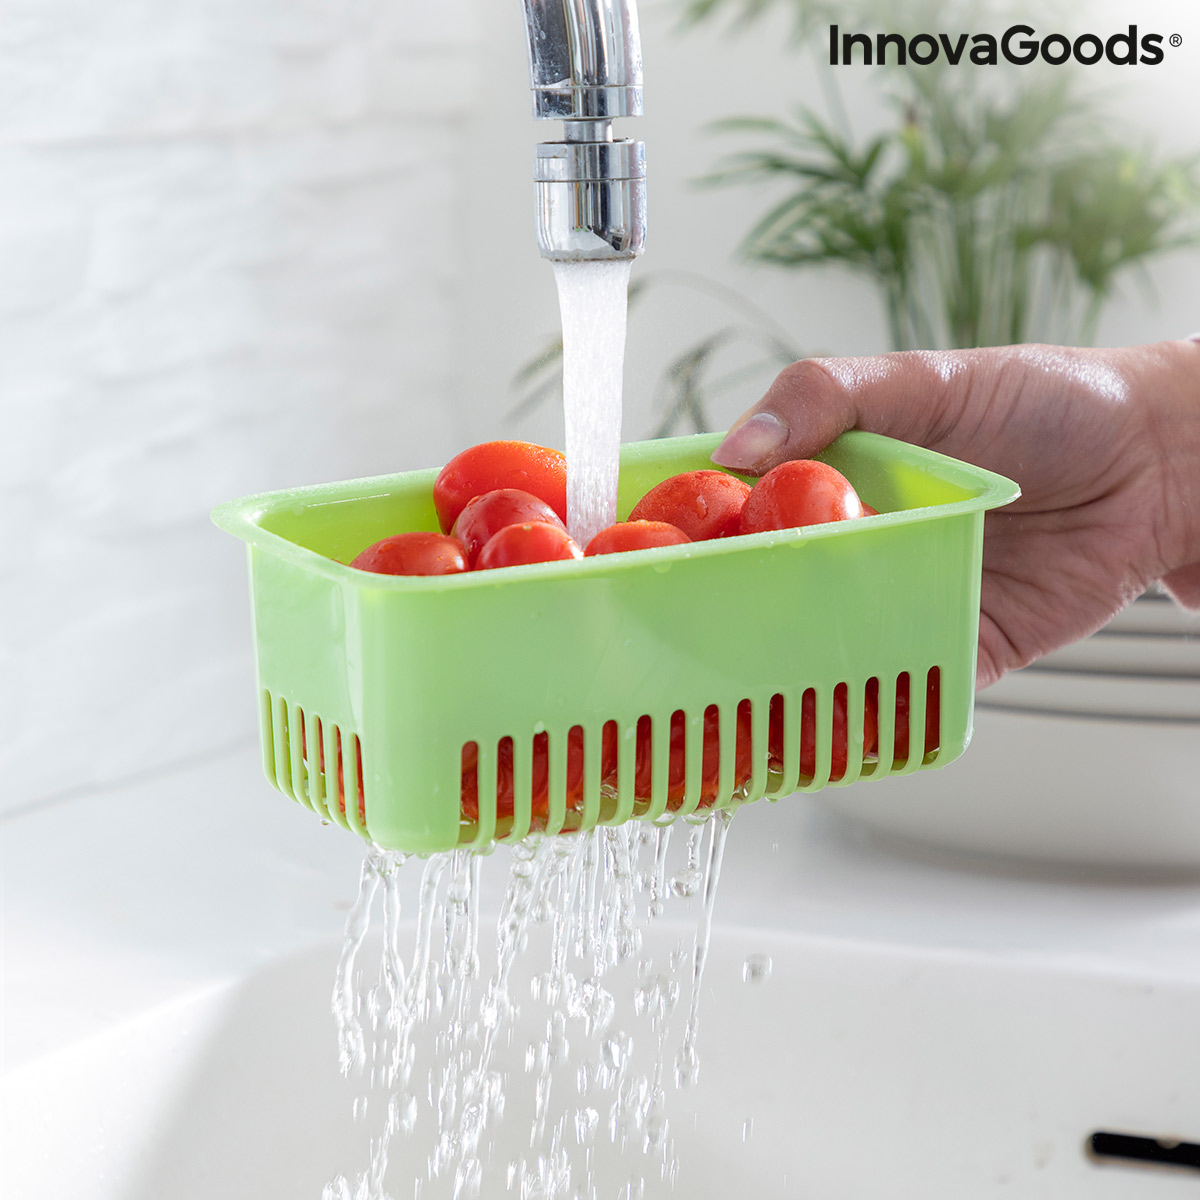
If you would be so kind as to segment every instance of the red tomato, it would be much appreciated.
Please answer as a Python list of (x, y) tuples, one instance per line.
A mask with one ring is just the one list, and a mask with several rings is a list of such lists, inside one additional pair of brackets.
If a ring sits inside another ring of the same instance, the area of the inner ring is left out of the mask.
[(492, 536), (480, 551), (475, 564), (477, 569), (482, 570), (551, 561), (578, 559), (583, 557), (583, 553), (561, 525), (544, 522), (530, 522), (505, 526)]
[(458, 539), (446, 535), (422, 531), (414, 531), (400, 534), (380, 540), (361, 552), (350, 565), (364, 571), (394, 575), (446, 575), (467, 571), (469, 567), (464, 547)]
[(866, 503), (860, 501), (862, 511), (861, 516), (870, 516), (879, 515), (879, 511)]
[[(843, 682), (834, 688), (832, 710), (832, 728), (830, 781), (841, 780), (846, 773), (849, 759), (847, 702), (848, 688)], [(810, 779), (816, 772), (817, 717), (815, 689), (804, 691), (801, 705), (800, 753), (799, 774)], [(768, 751), (772, 767), (777, 770), (781, 768), (784, 755), (784, 715), (782, 697), (777, 695), (771, 699), (769, 714)], [(865, 688), (863, 757), (874, 752), (878, 743), (878, 683), (872, 679)], [(825, 719), (830, 719), (830, 714), (823, 714)]]
[(692, 539), (676, 526), (660, 521), (632, 520), (625, 522), (620, 522), (609, 526), (597, 533), (589, 542), (585, 550), (585, 556), (591, 556), (638, 550), (655, 547), (689, 543)]
[(666, 522), (680, 528), (693, 542), (735, 535), (739, 532), (739, 516), (751, 488), (741, 480), (724, 472), (715, 470), (695, 470), (670, 477), (647, 492), (634, 508), (630, 516), (630, 521), (643, 520)]
[[(549, 814), (549, 735), (541, 732), (533, 737), (531, 773), (531, 815), (533, 827), (544, 827)], [(568, 812), (582, 808), (584, 794), (584, 736), (581, 726), (575, 726), (568, 733), (567, 758), (566, 807)], [(497, 750), (497, 819), (511, 818), (515, 812), (513, 752), (513, 739), (507, 736), (499, 742)], [(464, 746), (462, 756), (461, 813), (464, 819), (475, 821), (479, 817), (478, 764), (478, 746), (473, 741)], [(602, 733), (600, 774), (603, 781), (615, 772), (617, 749), (617, 726), (615, 720), (604, 724)]]
[(449, 532), (462, 509), (475, 497), (497, 489), (515, 488), (528, 492), (547, 503), (565, 524), (566, 518), (566, 463), (564, 455), (559, 451), (519, 441), (494, 441), (468, 448), (450, 460), (438, 475), (433, 488), (433, 498), (443, 532)]
[(814, 460), (792, 460), (781, 464), (766, 473), (751, 491), (741, 512), (740, 533), (747, 534), (793, 528), (858, 517), (863, 514), (861, 502), (848, 480), (832, 467)]
[[(910, 702), (911, 686), (908, 672), (903, 672), (897, 680), (894, 750), (894, 761), (899, 765), (906, 763), (910, 753)], [(940, 669), (934, 668), (927, 674), (924, 749), (925, 756), (931, 753), (940, 746)]]
[[(719, 711), (714, 704), (705, 710), (704, 722), (699, 807), (711, 806), (716, 799), (720, 770), (720, 730)], [(675, 811), (681, 807), (687, 791), (685, 715), (678, 709), (670, 720), (667, 811)], [(743, 700), (737, 708), (735, 731), (733, 788), (737, 789), (749, 781), (752, 773), (752, 742), (751, 709), (749, 701)], [(634, 788), (636, 797), (648, 801), (652, 791), (654, 742), (649, 716), (644, 716), (638, 720)]]
[(464, 506), (454, 523), (452, 534), (463, 543), (469, 562), (474, 565), (483, 546), (497, 532), (508, 525), (532, 522), (542, 522), (561, 526), (562, 522), (549, 504), (528, 492), (513, 488), (501, 488), (475, 497)]

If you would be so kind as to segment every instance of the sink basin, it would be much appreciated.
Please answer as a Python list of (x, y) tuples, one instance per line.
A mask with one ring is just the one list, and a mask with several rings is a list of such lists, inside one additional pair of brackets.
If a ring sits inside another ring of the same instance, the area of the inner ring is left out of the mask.
[[(967, 955), (931, 954), (727, 926), (715, 933), (701, 1018), (699, 1083), (673, 1096), (672, 1124), (680, 1160), (677, 1197), (812, 1197), (824, 1200), (984, 1200), (995, 1197), (1089, 1200), (1192, 1197), (1200, 1180), (1194, 1172), (1098, 1165), (1085, 1156), (1085, 1139), (1098, 1129), (1196, 1136), (1200, 1131), (1200, 1044), (1194, 1036), (1196, 990), (1145, 986), (1087, 973), (1038, 969)], [(340, 1077), (328, 997), (338, 947), (325, 945), (280, 962), (250, 978), (171, 1004), (111, 1032), (9, 1073), (3, 1086), (6, 1182), (14, 1195), (80, 1200), (316, 1200), (328, 1179), (363, 1167), (378, 1117), (355, 1123), (350, 1114), (355, 1087)], [(615, 1196), (631, 1175), (649, 1166), (638, 1150), (622, 1155), (600, 1137), (599, 1195)], [(504, 1060), (510, 1107), (520, 1108), (532, 1085), (521, 1060), (534, 1029), (520, 1030)], [(401, 1140), (393, 1145), (392, 1195), (406, 1197), (420, 1168)], [(511, 1138), (498, 1144), (487, 1196), (504, 1193), (504, 1165), (520, 1148)], [(770, 955), (774, 970), (762, 983), (745, 983), (742, 968), (748, 952)], [(681, 931), (664, 927), (650, 942), (662, 950)], [(673, 1194), (651, 1174), (646, 1196)], [(421, 1196), (451, 1195), (444, 1178)]]
[[(1200, 1141), (1200, 954), (1200, 888), (1193, 879), (1098, 878), (899, 850), (800, 797), (746, 806), (730, 829), (700, 1016), (700, 1082), (671, 1099), (680, 1165), (675, 1197), (829, 1200), (1183, 1200), (1200, 1190), (1197, 1173), (1093, 1163), (1084, 1142), (1099, 1129)], [(341, 1078), (330, 1001), (339, 937), (363, 853), (359, 841), (284, 803), (258, 779), (255, 747), (131, 787), (118, 797), (54, 805), (4, 828), (4, 1074), (0, 1076), (0, 1160), (8, 1195), (49, 1200), (319, 1200), (326, 1181), (363, 1170), (380, 1115), (373, 1099), (364, 1121), (351, 1115), (358, 1086)], [(600, 1158), (600, 1197), (611, 1197), (647, 1162), (640, 1153)], [(514, 1117), (529, 1096), (523, 1050), (539, 1029), (517, 1035), (507, 1064)], [(497, 911), (508, 851), (484, 862), (483, 914)], [(407, 1200), (419, 1162), (396, 1141), (394, 1200)], [(678, 943), (682, 926), (651, 923), (645, 948), (656, 957)], [(748, 955), (770, 955), (774, 969), (762, 983), (742, 981)], [(419, 869), (405, 882), (404, 915), (414, 915)], [(499, 1140), (496, 1151), (501, 1193), (512, 1141)], [(666, 1196), (655, 1168), (648, 1173), (647, 1197)], [(884, 804), (897, 780), (870, 787)]]

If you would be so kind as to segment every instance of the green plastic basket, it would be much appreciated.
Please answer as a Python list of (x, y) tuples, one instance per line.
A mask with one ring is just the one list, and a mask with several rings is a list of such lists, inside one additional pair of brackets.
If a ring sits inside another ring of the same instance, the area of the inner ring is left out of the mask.
[[(425, 853), (524, 837), (533, 826), (553, 832), (678, 814), (941, 766), (961, 754), (971, 737), (984, 511), (1019, 495), (1013, 482), (975, 467), (880, 436), (851, 431), (823, 454), (882, 515), (851, 522), (614, 555), (434, 578), (381, 576), (343, 565), (370, 543), (403, 530), (436, 529), (431, 470), (276, 492), (229, 503), (214, 512), (215, 524), (248, 542), (264, 765), (270, 782), (318, 814), (386, 848)], [(622, 451), (618, 510), (622, 518), (652, 485), (677, 472), (708, 467), (720, 434), (629, 444)], [(687, 788), (669, 798), (672, 718), (682, 726)], [(705, 713), (719, 733), (716, 791), (701, 784)], [(734, 778), (738, 705), (750, 730), (750, 778)], [(846, 765), (834, 781), (834, 699), (851, 713), (840, 742)], [(908, 754), (897, 755), (896, 692), (909, 709)], [(478, 814), (462, 806), (465, 746), (473, 765)], [(868, 703), (878, 708), (878, 745), (864, 747), (863, 715)], [(924, 739), (926, 682), (938, 692), (937, 726)], [(582, 734), (582, 784), (576, 756), (573, 790), (568, 787), (568, 740)], [(497, 814), (498, 781), (512, 811)]]

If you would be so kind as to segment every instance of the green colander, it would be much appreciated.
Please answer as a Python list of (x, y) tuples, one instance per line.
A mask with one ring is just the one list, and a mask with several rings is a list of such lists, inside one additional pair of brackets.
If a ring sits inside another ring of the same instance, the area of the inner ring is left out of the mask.
[[(984, 511), (1014, 500), (1019, 489), (1007, 478), (873, 433), (849, 432), (823, 454), (882, 515), (844, 523), (591, 558), (432, 578), (372, 575), (344, 565), (369, 544), (400, 531), (438, 528), (429, 470), (263, 494), (217, 508), (215, 524), (248, 542), (264, 767), (271, 783), (320, 815), (386, 848), (423, 853), (628, 820), (655, 819), (941, 766), (963, 753), (971, 735)], [(708, 467), (720, 434), (630, 444), (622, 450), (618, 512), (624, 518), (649, 487), (677, 472)], [(877, 717), (877, 738), (863, 736), (866, 711)], [(938, 700), (927, 729), (926, 694)]]

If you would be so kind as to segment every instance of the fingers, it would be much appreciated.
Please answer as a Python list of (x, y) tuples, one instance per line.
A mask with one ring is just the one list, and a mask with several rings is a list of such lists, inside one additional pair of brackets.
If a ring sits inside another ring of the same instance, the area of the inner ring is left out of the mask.
[(1161, 582), (1164, 587), (1180, 606), (1191, 611), (1200, 611), (1200, 561), (1174, 570), (1163, 576)]
[(711, 457), (715, 464), (751, 474), (761, 474), (784, 460), (812, 457), (849, 428), (860, 428), (924, 445), (935, 443), (959, 418), (970, 376), (978, 371), (981, 351), (905, 352), (858, 359), (805, 359), (784, 368), (760, 402), (740, 418)]

